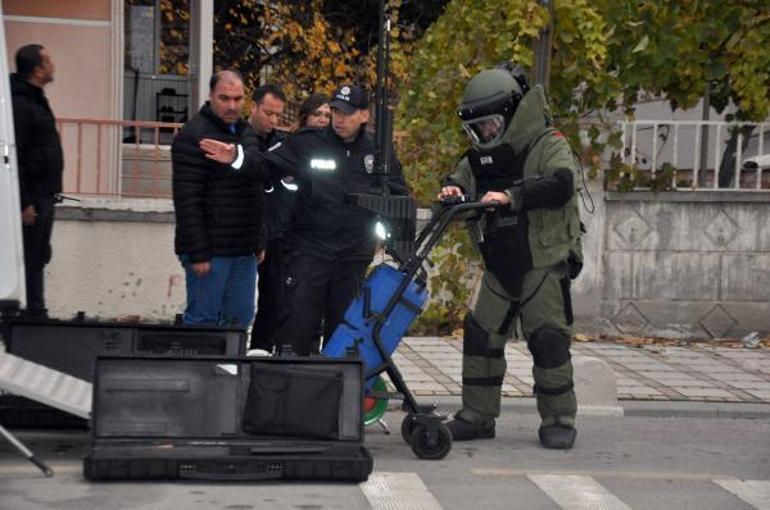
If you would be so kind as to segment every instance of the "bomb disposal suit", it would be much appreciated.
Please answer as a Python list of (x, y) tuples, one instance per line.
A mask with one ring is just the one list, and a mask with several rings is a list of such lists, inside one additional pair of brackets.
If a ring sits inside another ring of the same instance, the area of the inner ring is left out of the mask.
[(506, 369), (504, 350), (507, 339), (513, 335), (517, 318), (533, 359), (534, 391), (541, 420), (539, 435), (542, 445), (549, 448), (571, 449), (575, 438), (576, 399), (573, 389), (573, 372), (570, 353), (570, 327), (572, 320), (570, 281), (580, 270), (582, 255), (580, 244), (581, 227), (576, 196), (577, 164), (563, 134), (549, 125), (544, 91), (540, 85), (529, 89), (523, 76), (503, 69), (481, 71), (467, 84), (458, 113), (472, 146), (443, 185), (440, 197), (465, 193), (475, 200), (496, 200), (504, 205), (469, 221), (471, 235), (484, 259), (484, 273), (473, 307), (464, 320), (462, 409), (448, 425), (455, 441), (495, 437), (494, 419), (500, 414), (501, 387)]

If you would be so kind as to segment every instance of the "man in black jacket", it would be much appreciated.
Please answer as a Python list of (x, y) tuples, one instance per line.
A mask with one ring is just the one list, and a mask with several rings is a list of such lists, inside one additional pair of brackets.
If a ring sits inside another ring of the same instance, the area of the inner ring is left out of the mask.
[[(283, 285), (282, 239), (286, 229), (295, 197), (296, 185), (277, 177), (264, 182), (264, 231), (266, 242), (265, 257), (259, 268), (257, 312), (253, 324), (250, 348), (272, 352), (274, 345), (274, 335), (278, 321), (284, 309), (282, 301)], [(281, 88), (275, 84), (267, 84), (257, 87), (252, 95), (252, 103), (249, 122), (256, 135), (258, 149), (263, 152), (286, 139), (286, 132), (276, 129), (284, 110), (286, 98)]]
[[(220, 71), (210, 80), (210, 98), (198, 113), (185, 124), (175, 138), (172, 147), (173, 181), (173, 195), (176, 217), (175, 250), (186, 272), (187, 305), (183, 321), (188, 324), (232, 324), (246, 329), (254, 316), (255, 284), (257, 269), (257, 256), (263, 256), (264, 243), (261, 237), (262, 221), (262, 187), (259, 163), (246, 155), (245, 150), (257, 143), (253, 130), (241, 118), (244, 96), (243, 81), (235, 71)], [(234, 147), (236, 155), (232, 167), (247, 170), (255, 163), (258, 168), (245, 172), (222, 171), (225, 166), (206, 156), (202, 139), (228, 143)]]
[[(349, 202), (346, 194), (371, 192), (377, 183), (374, 167), (374, 143), (364, 129), (369, 117), (367, 92), (356, 86), (343, 86), (334, 95), (330, 104), (332, 111), (332, 124), (324, 129), (302, 129), (276, 147), (260, 155), (273, 173), (295, 175), (299, 187), (289, 232), (286, 239), (287, 253), (285, 287), (286, 314), (275, 335), (277, 344), (289, 344), (295, 353), (305, 355), (309, 354), (317, 324), (324, 318), (324, 337), (328, 339), (342, 318), (345, 310), (356, 294), (374, 254), (376, 243), (374, 232), (375, 218), (373, 214)], [(407, 189), (399, 162), (394, 157), (388, 186), (392, 194), (406, 194)], [(232, 148), (223, 144), (211, 145), (210, 156), (223, 162), (232, 161), (235, 156)]]
[(63, 153), (59, 134), (56, 128), (54, 115), (44, 94), (43, 87), (54, 80), (54, 66), (46, 48), (37, 44), (30, 44), (19, 49), (15, 56), (17, 73), (10, 76), (15, 135), (17, 148), (22, 215), (26, 285), (27, 315), (34, 317), (47, 317), (44, 295), (44, 268), (51, 258), (52, 252), (50, 243), (52, 230), (56, 197), (62, 189)]

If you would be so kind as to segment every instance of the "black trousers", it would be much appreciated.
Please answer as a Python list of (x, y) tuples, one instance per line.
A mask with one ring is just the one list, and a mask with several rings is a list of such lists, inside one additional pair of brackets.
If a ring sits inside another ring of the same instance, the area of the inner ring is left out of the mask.
[(257, 309), (253, 326), (250, 347), (252, 349), (263, 349), (271, 352), (275, 344), (274, 337), (282, 316), (285, 311), (284, 294), (284, 272), (285, 258), (281, 240), (277, 239), (268, 242), (266, 250), (265, 258), (259, 266), (258, 293)]
[(50, 242), (52, 233), (55, 197), (51, 195), (33, 196), (33, 205), (37, 214), (34, 225), (23, 225), (22, 231), (23, 237), (25, 270), (27, 310), (32, 315), (44, 314), (46, 310), (44, 294), (44, 269), (52, 257), (52, 251)]
[(328, 339), (336, 327), (341, 321), (348, 306), (358, 293), (371, 260), (339, 260), (331, 261), (318, 257), (302, 253), (295, 252), (287, 257), (285, 267), (284, 296), (286, 309), (275, 337), (277, 344), (289, 344), (295, 354), (308, 355), (319, 323), (323, 318), (324, 324), (324, 338)]

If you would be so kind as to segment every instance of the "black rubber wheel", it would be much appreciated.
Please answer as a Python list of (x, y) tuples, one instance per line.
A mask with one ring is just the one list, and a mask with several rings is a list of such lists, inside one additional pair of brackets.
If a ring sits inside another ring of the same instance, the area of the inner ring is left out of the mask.
[(413, 432), (410, 444), (414, 453), (421, 459), (428, 460), (438, 460), (442, 459), (448, 454), (452, 447), (452, 438), (449, 430), (442, 422), (438, 428), (438, 433), (435, 441), (429, 441), (428, 432), (426, 427), (422, 425), (416, 426)]
[(405, 417), (401, 425), (401, 436), (405, 443), (411, 445), (411, 441), (412, 435), (417, 425), (417, 421), (415, 420), (413, 415), (410, 413), (405, 416)]

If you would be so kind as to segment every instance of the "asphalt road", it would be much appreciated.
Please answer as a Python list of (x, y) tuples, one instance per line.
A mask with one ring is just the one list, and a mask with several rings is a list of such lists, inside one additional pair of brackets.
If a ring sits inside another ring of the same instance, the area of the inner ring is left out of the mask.
[(55, 469), (56, 475), (48, 480), (0, 438), (0, 509), (225, 509), (229, 510), (272, 509), (465, 509), (560, 509), (713, 510), (770, 509), (770, 420), (765, 416), (754, 418), (624, 416), (620, 418), (579, 417), (577, 446), (569, 452), (543, 450), (536, 441), (537, 417), (531, 413), (509, 409), (498, 423), (496, 440), (457, 443), (443, 461), (418, 461), (398, 433), (402, 415), (391, 411), (385, 416), (394, 433), (386, 435), (377, 427), (368, 428), (366, 442), (375, 459), (375, 470), (368, 482), (360, 485), (307, 483), (213, 484), (152, 482), (89, 483), (81, 475), (81, 459), (88, 445), (88, 432), (17, 431), (17, 436)]

